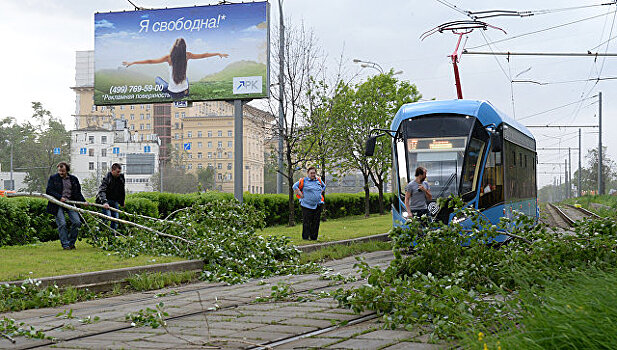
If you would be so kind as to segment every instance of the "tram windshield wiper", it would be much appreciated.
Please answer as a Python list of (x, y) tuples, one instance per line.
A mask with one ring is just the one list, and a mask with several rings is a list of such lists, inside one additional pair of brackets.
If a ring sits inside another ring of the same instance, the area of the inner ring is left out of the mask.
[(443, 188), (439, 194), (436, 198), (440, 198), (445, 192), (449, 187), (454, 179), (456, 178), (457, 173), (455, 172), (451, 174)]

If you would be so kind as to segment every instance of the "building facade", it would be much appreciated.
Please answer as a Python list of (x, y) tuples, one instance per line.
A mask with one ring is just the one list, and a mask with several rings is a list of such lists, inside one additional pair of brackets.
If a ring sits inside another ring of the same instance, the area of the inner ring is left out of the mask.
[(92, 127), (71, 131), (71, 147), (70, 151), (71, 167), (71, 173), (78, 177), (82, 183), (88, 179), (92, 179), (98, 184), (111, 168), (112, 164), (117, 163), (122, 165), (127, 193), (153, 191), (152, 176), (158, 172), (158, 156), (159, 150), (158, 143), (154, 141), (131, 141), (128, 129), (124, 128), (118, 128), (114, 130)]

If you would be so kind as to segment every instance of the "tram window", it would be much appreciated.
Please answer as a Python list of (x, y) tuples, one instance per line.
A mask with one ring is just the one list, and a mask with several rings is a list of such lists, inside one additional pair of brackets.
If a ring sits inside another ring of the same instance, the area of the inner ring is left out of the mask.
[(516, 166), (516, 152), (514, 151), (512, 151), (512, 154), (513, 166)]
[(503, 179), (503, 167), (500, 160), (501, 156), (501, 152), (495, 152), (491, 151), (488, 155), (483, 174), (480, 191), (480, 196), (478, 205), (480, 209), (486, 209), (504, 202)]
[(463, 194), (475, 191), (477, 187), (477, 183), (480, 167), (482, 160), (484, 151), (485, 143), (477, 139), (472, 138), (469, 144), (467, 153), (464, 162), (463, 174), (460, 193)]
[(524, 167), (527, 168), (527, 155), (525, 155), (524, 158)]

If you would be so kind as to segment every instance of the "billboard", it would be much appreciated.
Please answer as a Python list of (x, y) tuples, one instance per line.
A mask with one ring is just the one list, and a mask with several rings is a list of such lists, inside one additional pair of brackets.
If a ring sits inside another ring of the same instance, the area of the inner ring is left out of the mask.
[(269, 97), (269, 5), (266, 1), (249, 3), (227, 4), (166, 9), (102, 13), (95, 14), (95, 62), (94, 99), (95, 105), (107, 105), (185, 101), (229, 100)]

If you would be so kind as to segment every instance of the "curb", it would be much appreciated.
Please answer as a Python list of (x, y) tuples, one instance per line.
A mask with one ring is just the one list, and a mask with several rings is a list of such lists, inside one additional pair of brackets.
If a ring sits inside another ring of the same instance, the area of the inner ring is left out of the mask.
[[(72, 286), (78, 289), (88, 289), (95, 292), (99, 292), (111, 290), (115, 284), (126, 284), (126, 279), (132, 275), (145, 273), (168, 272), (178, 272), (191, 271), (200, 272), (204, 266), (204, 261), (199, 260), (184, 261), (158, 264), (99, 271), (67, 275), (47, 277), (32, 279), (40, 283), (40, 287), (46, 287), (50, 285), (65, 286)], [(383, 242), (390, 241), (389, 233), (374, 235), (352, 239), (299, 246), (296, 248), (303, 253), (306, 253), (318, 250), (322, 248), (339, 245), (348, 245), (356, 243), (363, 243), (371, 241), (379, 241)], [(0, 282), (0, 284), (19, 285), (23, 284), (24, 280), (17, 281)]]

